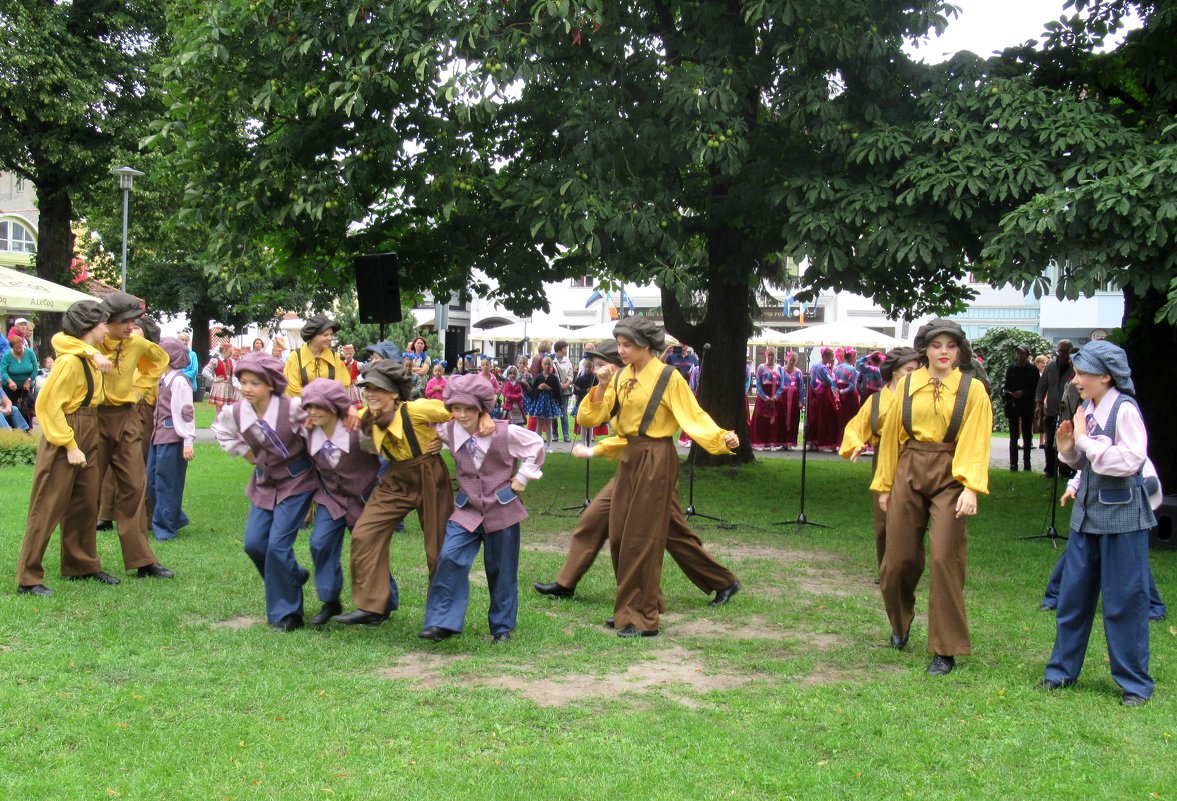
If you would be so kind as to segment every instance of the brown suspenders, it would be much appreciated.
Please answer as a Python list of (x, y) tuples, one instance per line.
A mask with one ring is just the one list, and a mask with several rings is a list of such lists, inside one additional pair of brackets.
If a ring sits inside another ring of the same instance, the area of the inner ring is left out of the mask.
[[(309, 376), (301, 358), (301, 349), (295, 352), (295, 354), (298, 361), (302, 384), (305, 387), (308, 382), (309, 384)], [(328, 372), (327, 378), (333, 380), (335, 377), (335, 369), (333, 364), (327, 360)]]
[[(964, 412), (968, 394), (972, 380), (972, 375), (963, 372), (958, 388), (950, 422), (944, 437), (944, 442), (955, 442), (962, 424)], [(902, 420), (903, 426), (910, 439), (915, 440), (912, 425), (912, 397), (909, 392), (910, 377), (912, 373), (903, 378), (903, 393)]]
[(881, 390), (874, 393), (871, 400), (870, 427), (872, 438), (877, 439), (880, 433), (878, 426), (878, 421), (880, 410), (881, 394)]

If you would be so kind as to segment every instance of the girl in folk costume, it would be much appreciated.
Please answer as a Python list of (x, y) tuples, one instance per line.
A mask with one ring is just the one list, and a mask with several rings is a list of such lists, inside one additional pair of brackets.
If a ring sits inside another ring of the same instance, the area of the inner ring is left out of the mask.
[(299, 526), (305, 518), (319, 481), (301, 432), (307, 417), (297, 397), (286, 396), (287, 382), (282, 363), (268, 354), (250, 353), (234, 367), (241, 386), (242, 400), (222, 410), (211, 428), (223, 450), (232, 455), (241, 456), (255, 466), (246, 490), (251, 506), (245, 529), (244, 548), (264, 581), (267, 619), (274, 630), (286, 632), (303, 627), (303, 586), (310, 574), (297, 561), (293, 547)]
[[(663, 602), (660, 581), (671, 516), (678, 507), (678, 457), (672, 437), (680, 427), (709, 453), (729, 454), (740, 444), (736, 433), (720, 429), (700, 407), (680, 373), (654, 356), (666, 347), (663, 329), (649, 318), (634, 318), (619, 323), (614, 330), (619, 356), (627, 366), (619, 371), (607, 364), (598, 369), (599, 383), (581, 404), (580, 421), (595, 426), (616, 415), (616, 431), (626, 442), (615, 478), (609, 521), (609, 538), (618, 587), (613, 616), (619, 637), (645, 637), (657, 635)], [(577, 444), (573, 455), (586, 459), (605, 446), (599, 444), (593, 449)]]
[(902, 650), (907, 644), (914, 615), (914, 593), (924, 569), (924, 531), (929, 532), (931, 575), (927, 650), (934, 655), (928, 670), (930, 675), (945, 675), (954, 669), (956, 655), (972, 653), (963, 601), (967, 536), (966, 518), (977, 514), (977, 495), (987, 494), (993, 409), (983, 383), (973, 377), (972, 351), (959, 324), (935, 318), (920, 328), (914, 340), (923, 366), (901, 379), (896, 389), (896, 409), (886, 420), (880, 436), (876, 473), (871, 488), (880, 494), (879, 502), (887, 516), (886, 550), (880, 572), (880, 587), (892, 629), (891, 646)]
[(326, 378), (338, 381), (345, 387), (351, 386), (351, 373), (331, 347), (335, 332), (338, 328), (336, 321), (326, 315), (320, 314), (309, 318), (300, 333), (306, 344), (294, 351), (286, 361), (284, 371), (287, 381), (285, 393), (288, 397), (299, 397), (304, 386), (315, 378)]
[[(409, 374), (396, 360), (383, 360), (365, 365), (359, 383), (364, 387), (369, 406), (360, 415), (365, 447), (389, 460), (386, 470), (370, 496), (352, 532), (351, 563), (352, 597), (357, 609), (333, 619), (344, 624), (380, 625), (387, 617), (390, 600), (389, 545), (393, 531), (411, 511), (416, 510), (423, 533), (429, 576), (432, 582), (453, 505), (449, 471), (440, 455), (442, 443), (432, 425), (452, 420), (442, 401), (427, 399), (410, 400), (412, 382)], [(484, 424), (494, 427), (488, 414)]]
[(833, 374), (834, 358), (834, 351), (827, 347), (821, 350), (821, 361), (811, 367), (809, 373), (809, 383), (808, 412), (806, 424), (806, 447), (812, 450), (836, 451), (841, 431), (838, 420), (840, 405), (840, 399)]
[[(887, 419), (894, 412), (895, 400), (895, 389), (900, 379), (918, 368), (919, 353), (913, 348), (899, 347), (888, 352), (881, 365), (880, 373), (889, 383), (879, 391), (874, 393), (845, 428), (839, 454), (843, 458), (855, 463), (865, 452), (876, 453), (880, 435)], [(880, 505), (878, 493), (872, 493), (874, 519), (877, 566), (881, 568), (886, 548), (886, 514)], [(877, 467), (877, 460), (872, 459), (872, 480)]]
[(559, 377), (555, 370), (554, 363), (550, 356), (544, 356), (541, 361), (541, 373), (531, 378), (528, 387), (532, 402), (531, 414), (537, 421), (537, 432), (546, 438), (548, 452), (550, 452), (555, 433), (556, 420), (560, 417), (560, 405), (562, 401), (562, 389)]
[(780, 434), (783, 428), (779, 419), (785, 387), (783, 371), (776, 361), (776, 353), (774, 348), (770, 347), (765, 350), (765, 362), (757, 367), (755, 377), (757, 396), (750, 426), (750, 437), (753, 448), (757, 450), (769, 449), (778, 451), (783, 445)]
[(1149, 611), (1151, 574), (1148, 548), (1149, 530), (1157, 524), (1153, 509), (1161, 505), (1161, 488), (1147, 456), (1148, 434), (1137, 403), (1127, 357), (1122, 349), (1102, 339), (1085, 344), (1072, 357), (1074, 380), (1082, 399), (1071, 420), (1062, 421), (1055, 436), (1061, 461), (1079, 471), (1069, 483), (1061, 501), (1074, 500), (1057, 609), (1055, 644), (1039, 688), (1051, 691), (1075, 684), (1082, 668), (1097, 604), (1102, 594), (1104, 626), (1112, 676), (1122, 691), (1121, 704), (1133, 707), (1148, 703), (1156, 685), (1150, 674)]
[(494, 363), (490, 356), (480, 356), (478, 375), (488, 382), (497, 396), (500, 388), (499, 382), (493, 373)]
[(841, 439), (841, 431), (857, 412), (861, 404), (857, 386), (858, 372), (854, 365), (856, 353), (853, 349), (848, 347), (841, 351), (841, 360), (834, 369), (834, 376), (839, 395), (838, 438), (839, 446)]
[(884, 354), (877, 351), (868, 355), (858, 368), (857, 385), (860, 401), (864, 405), (869, 397), (889, 382), (882, 376), (881, 366), (885, 358)]
[(516, 425), (525, 425), (526, 412), (524, 406), (525, 390), (523, 384), (520, 380), (519, 371), (516, 366), (510, 366), (506, 372), (506, 378), (502, 386), (502, 390), (504, 410), (509, 421)]
[(796, 367), (796, 354), (790, 351), (786, 353), (785, 365), (782, 371), (784, 379), (784, 392), (782, 398), (783, 411), (778, 419), (782, 429), (781, 438), (785, 450), (790, 450), (797, 446), (800, 423), (800, 414), (805, 400), (803, 391), (804, 383), (802, 371)]
[(237, 402), (240, 396), (233, 382), (235, 363), (231, 357), (232, 347), (227, 341), (220, 344), (217, 355), (213, 356), (204, 368), (204, 372), (211, 380), (211, 387), (209, 393), (209, 400), (219, 412), (227, 405)]
[[(99, 447), (97, 406), (102, 401), (104, 382), (97, 364), (109, 371), (111, 363), (103, 357), (59, 354), (36, 400), (36, 411), (43, 435), (38, 447), (28, 507), (28, 517), (17, 565), (17, 593), (44, 596), (53, 594), (44, 584), (43, 558), (54, 529), (61, 523), (61, 574), (70, 579), (90, 578), (110, 585), (120, 581), (102, 570), (98, 554), (95, 524), (98, 508), (99, 478), (97, 466), (87, 454), (94, 454)], [(107, 311), (96, 301), (78, 301), (67, 310), (62, 321), (64, 335), (96, 349), (106, 334)]]
[[(612, 499), (616, 489), (616, 475), (597, 494), (581, 515), (573, 533), (565, 560), (554, 582), (533, 584), (535, 590), (541, 594), (561, 598), (572, 597), (579, 582), (592, 565), (599, 551), (608, 540)], [(705, 594), (716, 594), (709, 603), (716, 606), (726, 604), (742, 587), (736, 575), (717, 562), (704, 546), (700, 538), (689, 527), (684, 514), (677, 502), (671, 505), (666, 550), (690, 581)], [(624, 367), (615, 340), (607, 340), (584, 352), (598, 369), (608, 364), (618, 369)], [(600, 447), (591, 450), (594, 455), (619, 456), (625, 450), (625, 442), (620, 436), (599, 442)], [(604, 435), (608, 433), (608, 425), (602, 425), (593, 430)], [(614, 626), (614, 618), (610, 618), (605, 625)], [(596, 376), (590, 372), (595, 383)]]
[(189, 521), (182, 508), (188, 462), (194, 458), (195, 425), (192, 388), (184, 372), (189, 363), (189, 349), (181, 340), (168, 337), (159, 342), (170, 358), (168, 370), (160, 381), (155, 405), (147, 468), (148, 494), (153, 508), (151, 524), (156, 540), (173, 540), (180, 529), (188, 525)]
[[(302, 407), (314, 428), (303, 432), (307, 439), (307, 449), (316, 466), (319, 480), (314, 497), (317, 506), (309, 545), (314, 568), (314, 582), (322, 607), (309, 621), (311, 625), (321, 626), (343, 611), (339, 600), (343, 584), (341, 555), (345, 528), (353, 530), (376, 483), (380, 462), (376, 455), (362, 449), (359, 429), (347, 430), (345, 423), (350, 405), (347, 392), (338, 382), (328, 379), (315, 379), (303, 388)], [(397, 606), (397, 593), (390, 582), (390, 610)]]
[(520, 544), (520, 522), (528, 516), (519, 497), (529, 481), (540, 478), (544, 455), (543, 441), (537, 434), (504, 421), (496, 421), (489, 437), (479, 434), (480, 416), (489, 415), (496, 397), (484, 376), (456, 376), (446, 387), (445, 405), (455, 417), (451, 422), (433, 426), (453, 455), (459, 486), (455, 509), (449, 521), (435, 577), (430, 586), (421, 638), (439, 642), (463, 630), (469, 598), (469, 572), (481, 545), (483, 549), (490, 604), (487, 621), (494, 643), (507, 642), (516, 624), (518, 604), (518, 568)]
[(425, 397), (432, 400), (442, 400), (447, 382), (445, 375), (446, 362), (442, 361), (435, 361), (432, 366), (432, 376), (427, 383), (425, 391)]

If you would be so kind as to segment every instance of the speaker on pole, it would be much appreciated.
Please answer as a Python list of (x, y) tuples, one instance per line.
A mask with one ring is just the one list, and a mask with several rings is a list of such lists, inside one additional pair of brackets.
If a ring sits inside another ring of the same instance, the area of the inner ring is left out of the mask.
[(381, 253), (354, 257), (354, 266), (360, 322), (364, 324), (383, 324), (401, 321), (402, 317), (396, 254), (388, 253)]

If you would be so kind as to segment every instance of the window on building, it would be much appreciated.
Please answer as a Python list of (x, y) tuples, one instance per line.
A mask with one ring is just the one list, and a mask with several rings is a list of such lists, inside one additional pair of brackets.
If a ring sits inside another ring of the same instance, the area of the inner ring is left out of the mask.
[(19, 223), (12, 221), (2, 221), (0, 225), (0, 251), (5, 251), (31, 254), (36, 252), (36, 242), (31, 231)]
[(591, 288), (593, 285), (593, 280), (591, 276), (585, 275), (570, 279), (570, 285), (575, 288)]

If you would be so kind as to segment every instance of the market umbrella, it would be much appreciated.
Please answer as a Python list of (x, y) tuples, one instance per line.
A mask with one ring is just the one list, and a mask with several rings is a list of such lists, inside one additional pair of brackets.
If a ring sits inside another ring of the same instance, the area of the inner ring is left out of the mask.
[(782, 335), (775, 343), (794, 347), (826, 345), (833, 346), (860, 346), (884, 350), (908, 344), (904, 341), (878, 332), (866, 327), (846, 322), (834, 322), (799, 328)]
[(35, 311), (64, 312), (74, 303), (81, 300), (96, 300), (92, 296), (21, 271), (0, 266), (0, 311)]

